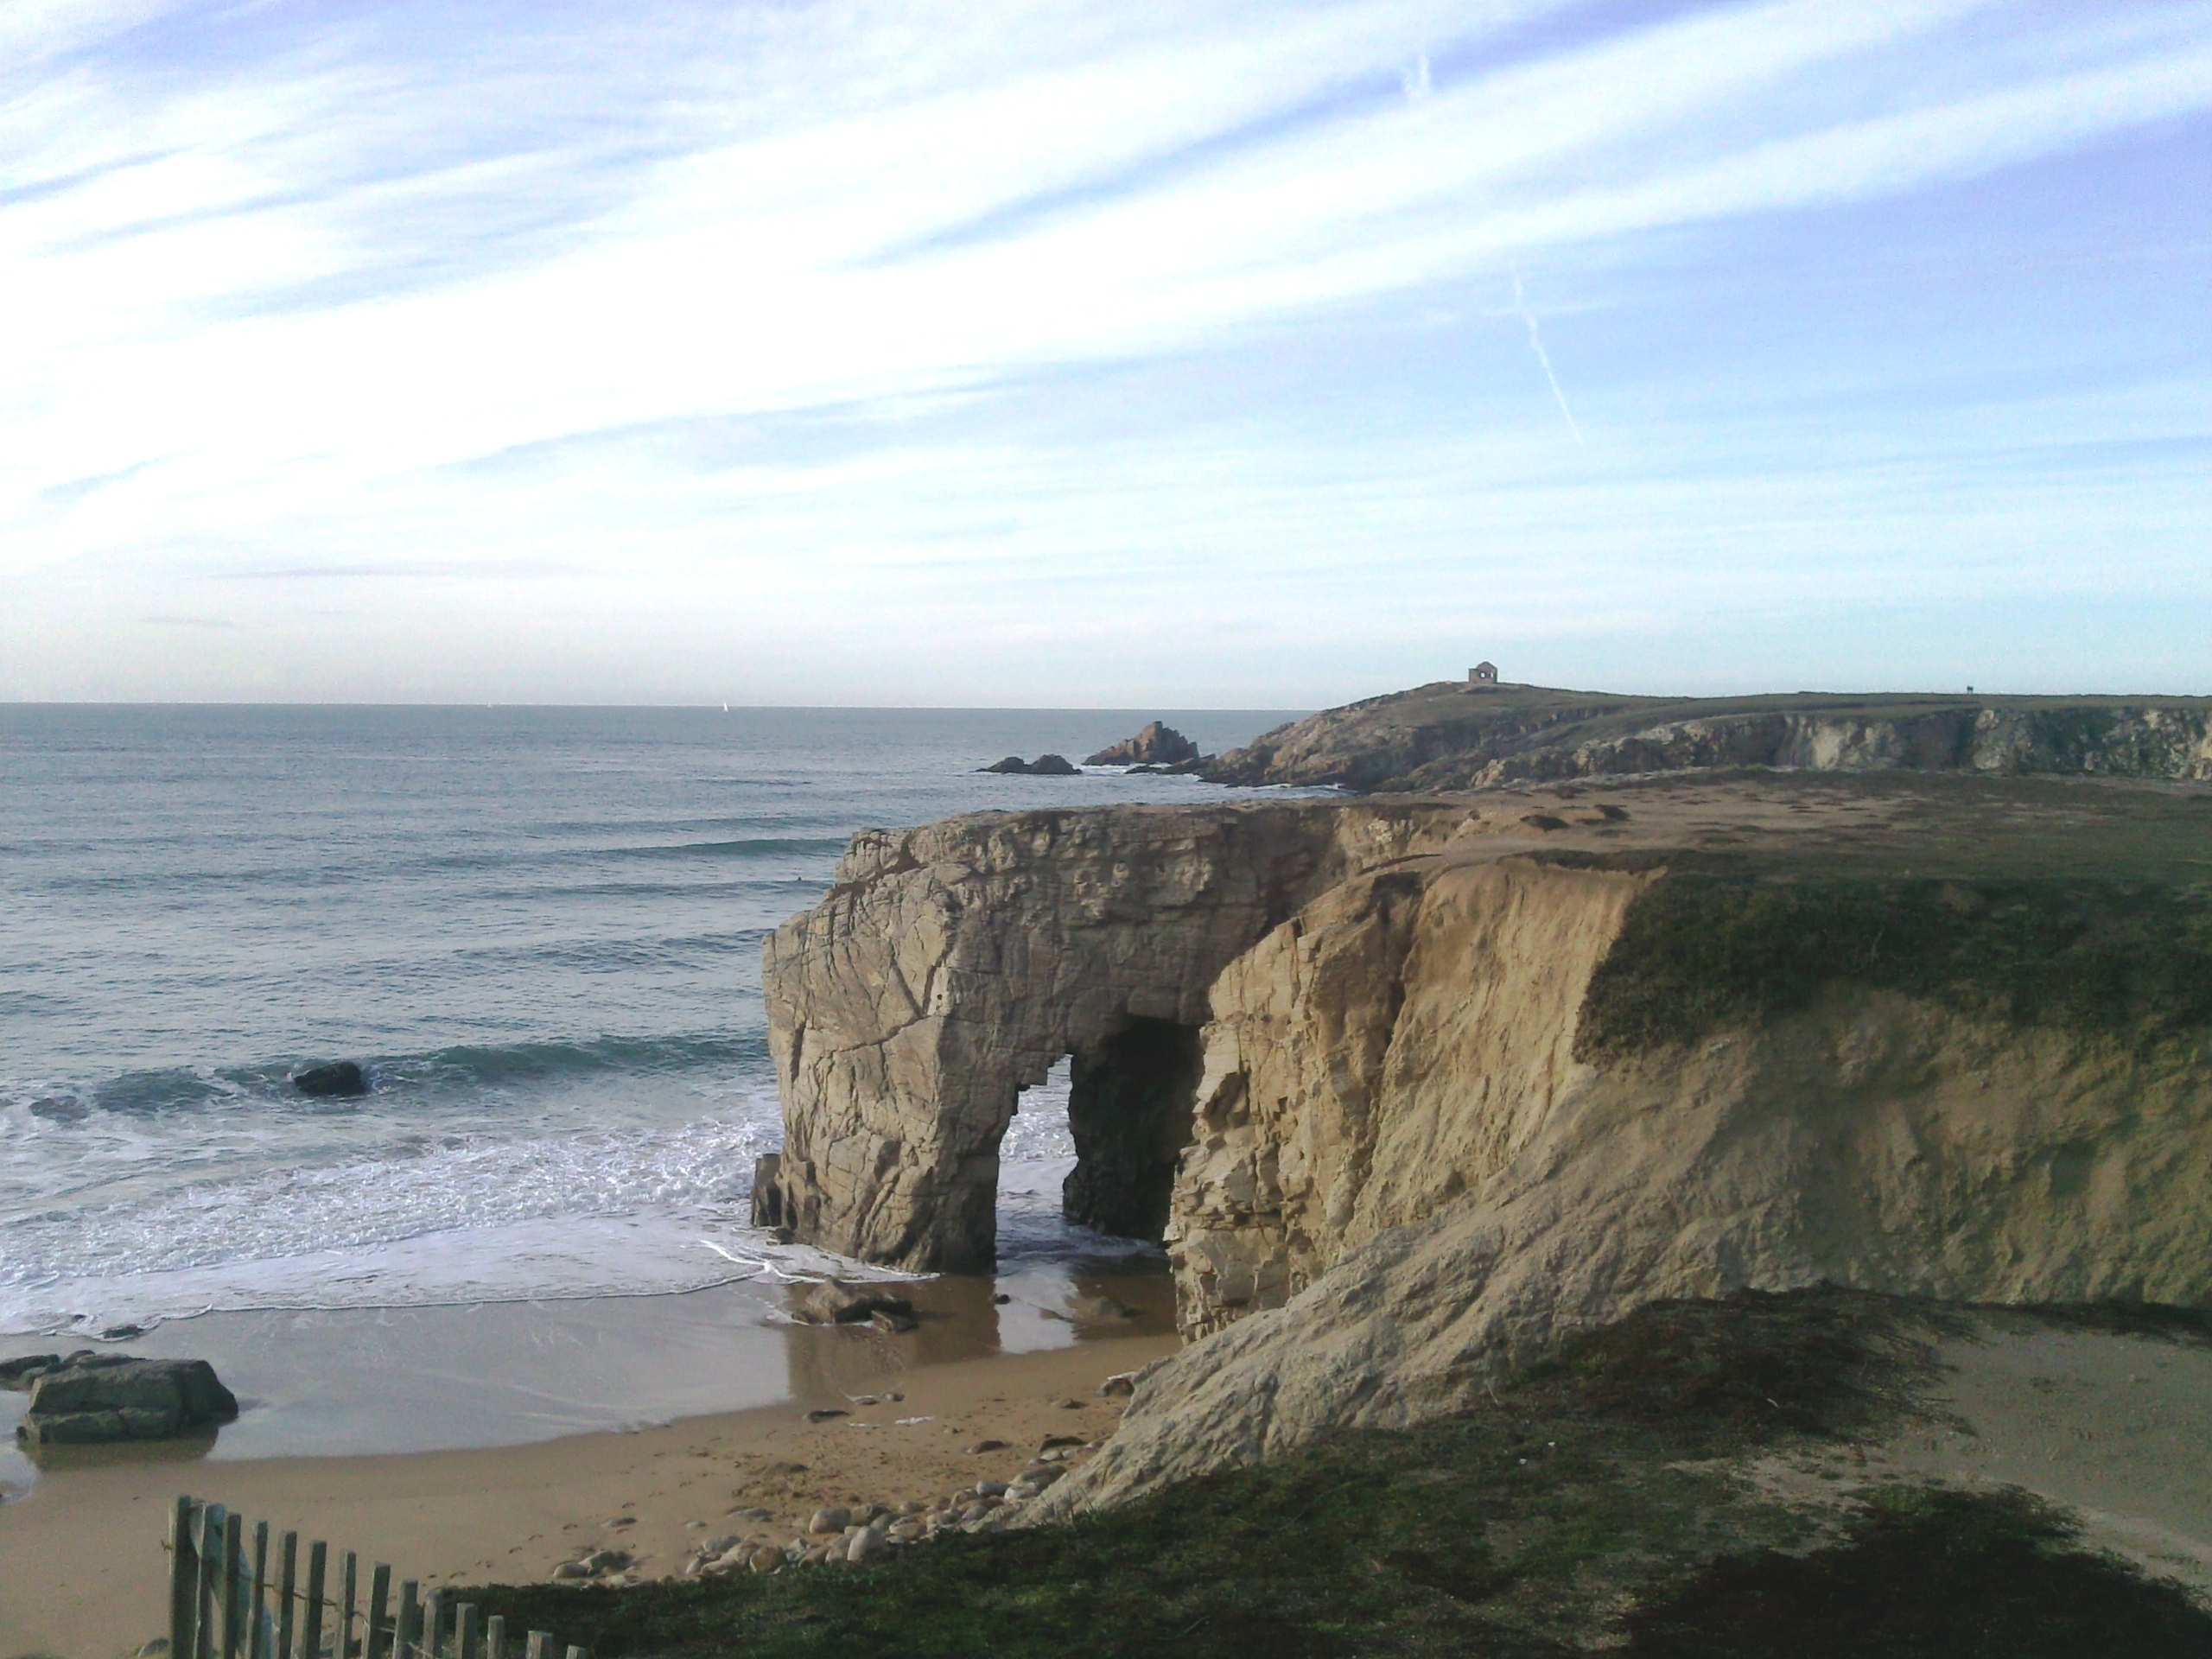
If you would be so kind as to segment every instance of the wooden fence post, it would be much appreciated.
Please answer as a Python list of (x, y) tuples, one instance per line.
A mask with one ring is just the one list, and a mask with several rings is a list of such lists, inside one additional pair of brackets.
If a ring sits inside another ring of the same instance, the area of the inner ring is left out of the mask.
[(357, 1612), (357, 1554), (352, 1551), (346, 1551), (342, 1558), (340, 1611), (336, 1648), (336, 1659), (354, 1659), (353, 1631)]
[(391, 1582), (391, 1569), (388, 1564), (376, 1564), (372, 1571), (363, 1648), (363, 1659), (386, 1659), (392, 1644), (386, 1639), (385, 1626)]
[(446, 1618), (443, 1587), (437, 1587), (429, 1592), (425, 1599), (423, 1649), (427, 1659), (439, 1659), (443, 1653)]
[(226, 1516), (223, 1543), (224, 1559), (220, 1600), (223, 1624), (222, 1659), (238, 1659), (242, 1621), (243, 1516), (233, 1512)]
[(189, 1495), (177, 1497), (173, 1510), (171, 1529), (169, 1643), (172, 1659), (195, 1659), (194, 1632), (198, 1575), (198, 1562), (194, 1535), (196, 1505)]
[(416, 1580), (404, 1580), (402, 1585), (400, 1609), (395, 1636), (394, 1659), (416, 1659), (421, 1638), (422, 1610), (418, 1603), (418, 1586)]
[(311, 1542), (302, 1644), (299, 1659), (321, 1659), (328, 1546), (323, 1540)]
[(274, 1659), (269, 1652), (270, 1645), (266, 1603), (268, 1554), (270, 1526), (265, 1520), (256, 1523), (251, 1596), (248, 1659)]
[(221, 1567), (222, 1543), (226, 1529), (226, 1511), (221, 1504), (205, 1504), (200, 1510), (198, 1581), (195, 1594), (194, 1635), (194, 1651), (197, 1659), (211, 1659), (217, 1650), (214, 1637), (215, 1590)]
[(478, 1609), (474, 1603), (462, 1603), (457, 1607), (455, 1637), (456, 1659), (480, 1659), (478, 1649)]
[(505, 1635), (505, 1620), (503, 1615), (492, 1615), (486, 1622), (485, 1659), (507, 1659)]
[(554, 1659), (553, 1651), (554, 1639), (550, 1632), (541, 1630), (532, 1630), (528, 1633), (525, 1659)]
[(282, 1535), (280, 1544), (281, 1562), (276, 1659), (291, 1659), (294, 1653), (295, 1610), (298, 1534), (295, 1531), (288, 1531)]

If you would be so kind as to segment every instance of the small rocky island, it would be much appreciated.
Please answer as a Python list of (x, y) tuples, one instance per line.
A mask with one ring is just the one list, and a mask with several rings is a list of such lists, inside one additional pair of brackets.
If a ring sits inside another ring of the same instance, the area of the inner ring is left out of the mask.
[(1009, 755), (996, 762), (977, 769), (983, 772), (1012, 775), (1069, 777), (1080, 775), (1080, 769), (1065, 757), (1058, 753), (1047, 753), (1033, 760), (1025, 761), (1020, 755)]
[(1196, 762), (1201, 758), (1198, 745), (1184, 734), (1154, 719), (1131, 737), (1089, 756), (1084, 765), (1165, 768)]

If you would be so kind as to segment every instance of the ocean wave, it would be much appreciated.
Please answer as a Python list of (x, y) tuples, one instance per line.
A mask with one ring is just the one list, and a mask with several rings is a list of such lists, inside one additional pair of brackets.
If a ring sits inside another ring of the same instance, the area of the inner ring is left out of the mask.
[(576, 868), (635, 861), (685, 861), (716, 864), (785, 859), (827, 868), (849, 846), (849, 836), (790, 836), (584, 846), (521, 845), (478, 850), (456, 850), (395, 864), (387, 848), (373, 842), (353, 849), (353, 855), (334, 856), (327, 842), (301, 840), (297, 857), (285, 857), (283, 843), (252, 858), (190, 868), (140, 868), (126, 874), (80, 868), (74, 863), (16, 863), (16, 885), (28, 893), (126, 894), (143, 900), (250, 890), (265, 900), (277, 889), (320, 904), (329, 888), (425, 874), (446, 874)]
[(665, 1243), (672, 1229), (722, 1241), (750, 1233), (746, 1218), (754, 1159), (780, 1139), (779, 1124), (757, 1108), (736, 1116), (702, 1118), (658, 1132), (641, 1124), (533, 1135), (436, 1132), (387, 1137), (316, 1163), (266, 1157), (195, 1179), (173, 1169), (156, 1187), (103, 1203), (56, 1203), (0, 1221), (0, 1331), (60, 1329), (92, 1320), (172, 1317), (192, 1303), (251, 1306), (383, 1305), (418, 1300), (683, 1289), (732, 1277), (729, 1257), (702, 1244), (673, 1250), (614, 1249), (610, 1242), (649, 1235)]
[[(658, 1076), (710, 1070), (745, 1071), (765, 1077), (769, 1064), (766, 1038), (759, 1035), (687, 1034), (645, 1037), (608, 1035), (582, 1041), (544, 1041), (509, 1045), (454, 1045), (414, 1054), (354, 1054), (366, 1071), (372, 1098), (432, 1090), (441, 1095), (565, 1077), (619, 1072)], [(303, 1055), (225, 1066), (151, 1068), (97, 1079), (22, 1079), (0, 1081), (0, 1115), (14, 1110), (49, 1123), (76, 1122), (92, 1112), (132, 1116), (194, 1111), (213, 1106), (258, 1103), (318, 1113), (346, 1109), (349, 1103), (303, 1096), (290, 1084), (291, 1074), (301, 1066), (338, 1055)]]

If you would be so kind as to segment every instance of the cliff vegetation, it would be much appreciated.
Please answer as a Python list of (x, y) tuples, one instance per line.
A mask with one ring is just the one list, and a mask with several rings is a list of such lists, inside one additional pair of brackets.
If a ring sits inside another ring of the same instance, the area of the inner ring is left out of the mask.
[(1597, 1062), (1669, 1044), (1690, 1044), (1726, 1024), (1756, 1024), (1809, 1007), (1822, 987), (1840, 980), (1934, 1001), (1965, 1015), (2106, 1037), (2142, 1049), (2212, 1031), (2212, 883), (2160, 886), (2086, 880), (1796, 879), (1679, 869), (1643, 890), (1630, 906), (1621, 931), (1590, 981), (1575, 1039), (1575, 1058)]

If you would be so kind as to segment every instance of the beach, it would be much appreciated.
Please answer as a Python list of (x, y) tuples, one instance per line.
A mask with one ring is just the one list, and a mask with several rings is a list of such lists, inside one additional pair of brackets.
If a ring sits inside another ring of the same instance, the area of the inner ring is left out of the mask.
[[(756, 1393), (750, 1408), (648, 1422), (517, 1445), (328, 1455), (229, 1456), (280, 1409), (247, 1401), (239, 1437), (226, 1429), (213, 1449), (192, 1444), (85, 1456), (41, 1471), (29, 1495), (0, 1509), (0, 1656), (48, 1652), (66, 1659), (114, 1659), (163, 1630), (166, 1527), (174, 1497), (184, 1491), (361, 1556), (429, 1585), (541, 1580), (592, 1547), (621, 1548), (647, 1578), (676, 1573), (707, 1537), (762, 1530), (788, 1539), (817, 1505), (925, 1498), (1017, 1471), (1048, 1435), (1094, 1439), (1111, 1431), (1122, 1402), (1097, 1393), (1103, 1380), (1173, 1351), (1164, 1278), (1092, 1276), (1068, 1283), (1076, 1300), (1116, 1294), (1135, 1315), (1084, 1322), (1052, 1316), (1035, 1274), (1000, 1280), (943, 1279), (903, 1287), (925, 1317), (912, 1334), (777, 1324), (731, 1335), (729, 1355), (781, 1352), (782, 1376), (731, 1372), (729, 1398)], [(698, 1395), (702, 1357), (715, 1357), (699, 1333), (739, 1306), (728, 1292), (536, 1309), (555, 1351), (575, 1348), (594, 1330), (608, 1351), (628, 1351), (639, 1405)], [(480, 1434), (494, 1388), (454, 1389), (463, 1409), (438, 1427), (442, 1399), (428, 1381), (433, 1351), (402, 1340), (394, 1351), (416, 1353), (412, 1376), (390, 1367), (385, 1422), (414, 1422), (416, 1436)], [(325, 1371), (315, 1383), (358, 1440), (378, 1419), (353, 1397), (378, 1386), (365, 1373), (351, 1387)], [(502, 1337), (520, 1325), (512, 1309), (446, 1309), (456, 1327), (477, 1315)], [(473, 1356), (447, 1349), (457, 1379)], [(747, 1508), (771, 1510), (772, 1520), (732, 1518)]]

